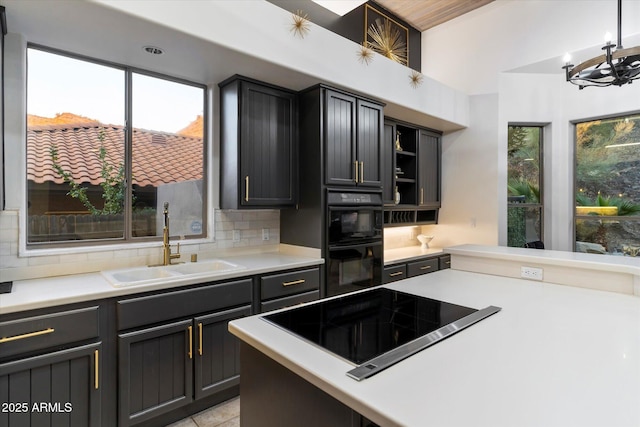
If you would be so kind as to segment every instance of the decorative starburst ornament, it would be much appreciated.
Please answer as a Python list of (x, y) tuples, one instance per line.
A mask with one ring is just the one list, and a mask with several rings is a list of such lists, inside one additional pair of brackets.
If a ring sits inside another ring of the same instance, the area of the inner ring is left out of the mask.
[(365, 41), (360, 47), (357, 53), (358, 59), (360, 62), (368, 66), (373, 59), (373, 51), (367, 47), (367, 43)]
[(293, 32), (294, 36), (298, 36), (303, 39), (308, 33), (310, 31), (310, 27), (308, 18), (308, 14), (305, 13), (301, 10), (296, 10), (292, 15), (292, 22), (290, 30)]
[(387, 19), (383, 21), (376, 18), (375, 23), (371, 24), (367, 31), (368, 36), (374, 41), (368, 42), (369, 47), (376, 52), (403, 65), (407, 65), (407, 54), (406, 43), (402, 41), (400, 31), (396, 28), (392, 27), (391, 21)]
[(413, 69), (409, 77), (411, 86), (415, 88), (419, 87), (422, 84), (423, 80), (423, 75), (420, 73), (414, 70)]

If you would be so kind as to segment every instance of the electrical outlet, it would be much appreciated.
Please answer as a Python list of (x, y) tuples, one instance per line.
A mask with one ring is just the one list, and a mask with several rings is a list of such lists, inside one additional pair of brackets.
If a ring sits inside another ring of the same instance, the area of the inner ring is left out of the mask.
[(262, 231), (262, 240), (264, 241), (268, 241), (270, 237), (269, 234), (269, 229), (267, 228), (263, 228)]
[(541, 268), (522, 266), (521, 269), (521, 278), (536, 280), (540, 281), (543, 280), (543, 269)]
[(234, 243), (240, 242), (240, 230), (233, 230), (233, 234), (232, 239)]

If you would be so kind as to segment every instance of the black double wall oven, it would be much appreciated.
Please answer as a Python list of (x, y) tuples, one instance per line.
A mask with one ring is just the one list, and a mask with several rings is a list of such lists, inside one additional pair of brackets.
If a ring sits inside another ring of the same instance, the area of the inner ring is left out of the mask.
[(381, 284), (383, 241), (382, 233), (383, 221), (383, 206), (381, 194), (376, 192), (345, 192), (328, 190), (327, 195), (327, 208), (326, 219), (327, 223), (326, 274), (326, 296), (332, 296)]

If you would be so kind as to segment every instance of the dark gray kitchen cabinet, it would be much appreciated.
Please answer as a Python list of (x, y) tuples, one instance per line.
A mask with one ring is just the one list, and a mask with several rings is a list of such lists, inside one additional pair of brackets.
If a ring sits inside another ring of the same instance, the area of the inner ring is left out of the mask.
[(359, 98), (354, 95), (326, 88), (324, 93), (325, 141), (326, 171), (325, 176), (327, 185), (354, 185), (380, 188), (382, 180), (382, 143), (384, 119), (383, 107), (378, 103)]
[(278, 208), (295, 205), (297, 201), (298, 179), (297, 96), (295, 92), (282, 88), (239, 76), (234, 76), (220, 83), (220, 109), (221, 149), (220, 201), (222, 209), (269, 208)]
[(418, 179), (419, 183), (418, 188), (418, 202), (419, 206), (424, 206), (440, 208), (440, 181), (441, 177), (440, 166), (441, 158), (440, 135), (426, 130), (421, 130), (419, 135), (418, 158)]
[(192, 322), (190, 319), (119, 335), (119, 425), (126, 426), (149, 419), (187, 404), (193, 400), (193, 366), (191, 358), (193, 353)]
[(227, 331), (229, 321), (251, 315), (250, 305), (194, 318), (197, 347), (194, 354), (195, 366), (195, 398), (198, 399), (210, 395), (234, 385), (238, 385), (240, 372), (239, 355), (240, 343), (238, 339)]
[(382, 148), (383, 152), (382, 163), (382, 170), (383, 174), (382, 187), (383, 191), (382, 193), (384, 205), (395, 205), (395, 169), (396, 165), (395, 154), (395, 143), (396, 127), (395, 123), (385, 120), (383, 131)]
[(8, 427), (23, 427), (27, 426), (38, 427), (52, 426), (91, 427), (101, 425), (101, 406), (100, 363), (101, 343), (94, 343), (0, 364), (0, 404), (3, 405), (0, 414), (0, 425)]
[(119, 336), (119, 426), (126, 426), (145, 422), (204, 398), (229, 389), (239, 384), (239, 356), (237, 339), (226, 330), (229, 321), (251, 314), (253, 282), (250, 278), (234, 281), (208, 285), (117, 301)]
[(421, 128), (415, 125), (388, 118), (385, 124), (384, 153), (384, 168), (383, 192), (385, 208), (384, 221), (385, 226), (400, 226), (416, 224), (434, 224), (438, 222), (438, 211), (441, 206), (441, 133)]
[(435, 255), (413, 259), (405, 262), (399, 261), (385, 266), (383, 272), (383, 276), (382, 280), (383, 284), (395, 281), (430, 273), (440, 270), (450, 268), (451, 264), (451, 256), (447, 254), (443, 255)]
[(0, 425), (10, 427), (35, 426), (100, 426), (102, 422), (103, 352), (99, 334), (100, 310), (98, 306), (76, 309), (60, 309), (40, 315), (18, 317), (11, 320), (4, 320), (16, 315), (0, 317), (0, 406)]
[(260, 311), (265, 312), (277, 309), (291, 306), (319, 299), (320, 275), (319, 267), (310, 269), (300, 270), (262, 276), (260, 279)]
[(382, 283), (384, 284), (389, 283), (407, 278), (406, 270), (407, 272), (406, 264), (402, 263), (403, 264), (399, 264), (390, 266), (385, 266), (383, 270)]

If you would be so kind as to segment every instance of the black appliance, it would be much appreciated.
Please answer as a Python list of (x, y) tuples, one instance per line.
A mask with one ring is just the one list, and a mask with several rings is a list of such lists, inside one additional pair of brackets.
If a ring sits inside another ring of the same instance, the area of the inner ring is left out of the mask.
[(383, 238), (382, 240), (383, 213), (381, 193), (345, 192), (327, 191), (327, 230), (326, 273), (326, 296), (332, 296), (381, 284), (382, 272)]
[(359, 380), (369, 377), (410, 356), (499, 311), (499, 307), (492, 306), (479, 310), (385, 288), (377, 288), (362, 292), (351, 294), (264, 316), (264, 319), (359, 366), (347, 373), (350, 377)]

